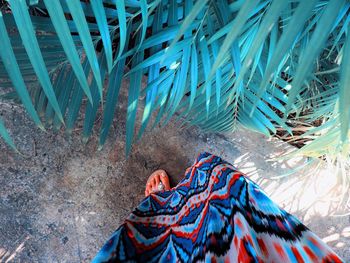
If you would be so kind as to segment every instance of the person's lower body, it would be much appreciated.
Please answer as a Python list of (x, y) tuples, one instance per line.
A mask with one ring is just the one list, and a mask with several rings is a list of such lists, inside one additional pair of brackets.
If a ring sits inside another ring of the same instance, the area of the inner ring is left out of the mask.
[(260, 188), (232, 166), (219, 157), (206, 153), (201, 153), (193, 165), (186, 170), (185, 176), (177, 186), (170, 189), (169, 182), (166, 172), (161, 170), (152, 174), (147, 183), (145, 193), (146, 197), (113, 234), (94, 258), (93, 262), (194, 262), (198, 261), (213, 262), (343, 262), (338, 256), (312, 232), (294, 217), (276, 205)]

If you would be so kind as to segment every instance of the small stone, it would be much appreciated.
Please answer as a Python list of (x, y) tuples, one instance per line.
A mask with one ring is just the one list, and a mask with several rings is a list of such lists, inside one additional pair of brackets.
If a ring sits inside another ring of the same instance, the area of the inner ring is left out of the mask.
[(67, 236), (66, 236), (62, 238), (62, 243), (65, 244), (67, 243), (69, 239), (68, 238)]

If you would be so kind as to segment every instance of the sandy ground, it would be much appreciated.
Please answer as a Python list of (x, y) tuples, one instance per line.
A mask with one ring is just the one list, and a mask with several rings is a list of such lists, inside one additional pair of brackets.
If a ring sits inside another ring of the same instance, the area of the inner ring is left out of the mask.
[[(143, 197), (145, 183), (149, 174), (156, 169), (162, 168), (168, 171), (174, 183), (178, 182), (182, 176), (186, 167), (192, 163), (198, 152), (207, 151), (220, 155), (234, 164), (262, 186), (272, 197), (280, 205), (296, 215), (339, 254), (346, 262), (350, 262), (350, 216), (334, 216), (348, 211), (335, 206), (337, 199), (333, 197), (339, 183), (332, 175), (332, 171), (322, 167), (320, 172), (301, 171), (296, 175), (275, 179), (306, 160), (279, 161), (269, 162), (270, 158), (281, 154), (291, 148), (286, 144), (242, 129), (229, 135), (218, 135), (199, 132), (196, 128), (179, 129), (177, 123), (171, 123), (165, 128), (146, 134), (142, 141), (134, 146), (131, 156), (126, 160), (124, 153), (124, 139), (125, 121), (122, 104), (119, 109), (114, 125), (115, 132), (111, 135), (102, 151), (97, 151), (97, 141), (95, 136), (85, 145), (81, 142), (79, 126), (70, 138), (62, 132), (56, 133), (52, 131), (43, 132), (33, 126), (20, 107), (2, 104), (0, 112), (16, 140), (19, 149), (23, 155), (16, 154), (0, 141), (0, 262), (89, 262), (104, 242)], [(122, 102), (127, 99), (122, 95)]]

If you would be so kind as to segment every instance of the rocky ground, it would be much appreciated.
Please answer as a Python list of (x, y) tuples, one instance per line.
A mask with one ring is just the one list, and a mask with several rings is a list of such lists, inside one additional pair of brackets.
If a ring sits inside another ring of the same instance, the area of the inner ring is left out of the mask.
[[(270, 157), (275, 157), (289, 150), (290, 146), (275, 139), (271, 139), (242, 129), (231, 134), (219, 135), (199, 132), (196, 128), (179, 129), (177, 124), (172, 122), (165, 128), (146, 134), (141, 141), (135, 145), (129, 159), (124, 156), (124, 142), (125, 118), (121, 104), (114, 125), (115, 132), (111, 135), (102, 151), (97, 151), (97, 137), (91, 138), (85, 146), (81, 141), (79, 126), (70, 137), (61, 132), (56, 133), (50, 130), (43, 132), (33, 126), (20, 107), (9, 104), (1, 104), (0, 111), (22, 155), (14, 152), (0, 141), (0, 262), (89, 262), (102, 244), (143, 197), (145, 183), (149, 174), (156, 169), (161, 168), (167, 170), (174, 184), (179, 181), (186, 167), (192, 163), (198, 152), (207, 151), (220, 155), (240, 168), (263, 187), (280, 205), (296, 215), (330, 245), (345, 261), (350, 262), (350, 216), (333, 216), (347, 211), (337, 206), (334, 198), (334, 190), (339, 188), (339, 182), (332, 176), (332, 170), (322, 169), (318, 172), (305, 169), (292, 176), (276, 177), (286, 174), (306, 159), (298, 159), (287, 161), (269, 161)], [(122, 96), (122, 102), (127, 99)]]

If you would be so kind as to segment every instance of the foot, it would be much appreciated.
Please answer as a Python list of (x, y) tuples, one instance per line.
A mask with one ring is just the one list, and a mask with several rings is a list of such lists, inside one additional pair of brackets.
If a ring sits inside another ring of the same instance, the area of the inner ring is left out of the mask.
[(157, 170), (151, 174), (146, 184), (145, 195), (146, 197), (153, 193), (161, 191), (165, 191), (170, 190), (169, 178), (168, 177), (167, 173), (163, 170)]

